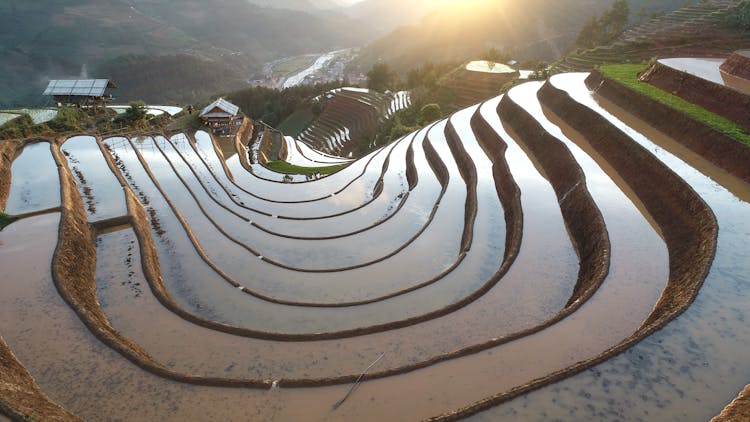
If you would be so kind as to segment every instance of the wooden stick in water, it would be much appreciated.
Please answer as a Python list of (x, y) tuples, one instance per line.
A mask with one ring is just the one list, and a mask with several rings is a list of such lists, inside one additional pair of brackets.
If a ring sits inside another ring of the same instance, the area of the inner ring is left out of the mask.
[(355, 382), (344, 397), (339, 401), (333, 405), (333, 411), (337, 410), (350, 396), (361, 382), (363, 378), (375, 364), (379, 362), (384, 356), (386, 352), (383, 352), (380, 356), (365, 369), (359, 376)]

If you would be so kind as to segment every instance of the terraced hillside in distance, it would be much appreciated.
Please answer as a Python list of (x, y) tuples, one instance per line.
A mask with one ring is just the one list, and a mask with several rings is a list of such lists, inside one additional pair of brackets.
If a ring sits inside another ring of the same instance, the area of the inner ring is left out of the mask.
[(323, 112), (308, 127), (301, 132), (297, 139), (320, 151), (337, 156), (351, 158), (361, 150), (360, 143), (367, 147), (381, 125), (397, 111), (409, 106), (410, 100), (408, 92), (400, 92), (383, 94), (371, 90), (359, 88), (342, 88), (331, 91), (325, 95)]
[(470, 62), (460, 67), (444, 77), (439, 83), (453, 91), (455, 104), (459, 109), (498, 95), (505, 84), (520, 77), (520, 72), (506, 65), (489, 61), (482, 60)]
[[(331, 142), (333, 109), (314, 125), (319, 152), (299, 140), (284, 138), (279, 158), (289, 165), (342, 165), (334, 174), (314, 180), (281, 180), (268, 166), (255, 172), (249, 149), (240, 140), (222, 149), (212, 135), (203, 131), (133, 137), (74, 137), (0, 142), (0, 209), (17, 220), (0, 231), (0, 412), (14, 419), (65, 420), (279, 420), (532, 420), (707, 420), (719, 414), (750, 381), (750, 297), (750, 188), (748, 130), (728, 131), (715, 112), (639, 80), (631, 67), (602, 68), (590, 73), (566, 73), (513, 87), (507, 94), (470, 106), (351, 162), (327, 154), (346, 150), (346, 144)], [(356, 102), (375, 109), (364, 92), (345, 90), (337, 93), (350, 108)], [(747, 414), (747, 401), (740, 398), (718, 420)], [(719, 84), (698, 67), (690, 69), (709, 88)]]
[(589, 71), (598, 65), (629, 62), (638, 63), (656, 57), (725, 57), (737, 49), (750, 48), (750, 39), (737, 30), (727, 28), (729, 18), (736, 12), (740, 0), (708, 0), (694, 3), (652, 19), (643, 24), (627, 30), (612, 43), (608, 45), (571, 53), (554, 66), (557, 72)]

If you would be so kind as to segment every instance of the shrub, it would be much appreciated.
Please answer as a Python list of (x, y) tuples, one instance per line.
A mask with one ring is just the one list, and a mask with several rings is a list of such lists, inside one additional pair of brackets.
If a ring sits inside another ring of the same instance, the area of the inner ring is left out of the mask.
[(435, 121), (442, 117), (442, 112), (439, 104), (431, 103), (424, 106), (420, 109), (420, 115), (421, 115), (420, 119), (423, 123), (427, 123)]
[(148, 126), (148, 117), (146, 104), (141, 101), (130, 102), (130, 107), (122, 114), (115, 119), (115, 123), (137, 129), (146, 129)]
[(81, 131), (83, 126), (90, 121), (90, 117), (81, 109), (65, 107), (66, 108), (61, 108), (55, 118), (46, 123), (47, 127), (53, 131), (61, 133), (66, 132)]

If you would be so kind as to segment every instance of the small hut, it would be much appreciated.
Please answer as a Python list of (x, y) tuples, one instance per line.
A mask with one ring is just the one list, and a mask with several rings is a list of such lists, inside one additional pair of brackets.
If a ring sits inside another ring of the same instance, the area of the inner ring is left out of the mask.
[(113, 82), (107, 79), (80, 79), (76, 80), (50, 80), (47, 87), (42, 95), (53, 97), (55, 102), (61, 105), (71, 105), (79, 107), (105, 107), (112, 99), (112, 94), (105, 94), (106, 90), (110, 88), (117, 88)]
[(229, 102), (222, 98), (220, 98), (215, 101), (203, 109), (199, 116), (203, 124), (211, 129), (214, 134), (225, 136), (229, 136), (235, 133), (242, 124), (244, 118), (239, 111), (239, 107)]

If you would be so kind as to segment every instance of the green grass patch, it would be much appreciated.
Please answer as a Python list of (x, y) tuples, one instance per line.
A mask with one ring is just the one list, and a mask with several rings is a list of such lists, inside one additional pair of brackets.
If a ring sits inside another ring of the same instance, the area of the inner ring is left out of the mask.
[(191, 130), (195, 130), (199, 129), (203, 126), (200, 120), (199, 115), (200, 111), (194, 110), (192, 114), (185, 113), (178, 117), (170, 123), (167, 127), (168, 130), (182, 131)]
[(0, 230), (4, 229), (7, 226), (16, 220), (16, 218), (7, 214), (0, 212)]
[(296, 137), (306, 128), (312, 123), (316, 116), (310, 108), (303, 108), (296, 111), (284, 120), (277, 128), (279, 130), (287, 136)]
[(282, 160), (270, 161), (265, 166), (278, 173), (291, 174), (313, 174), (318, 173), (322, 175), (328, 175), (339, 171), (348, 166), (347, 164), (319, 167), (306, 167), (294, 165)]
[(638, 75), (648, 67), (644, 64), (603, 65), (598, 70), (606, 77), (616, 81), (636, 91), (672, 108), (683, 112), (694, 119), (710, 126), (720, 132), (746, 145), (750, 145), (750, 135), (744, 127), (728, 119), (709, 111), (704, 108), (669, 93), (649, 84), (640, 81)]

